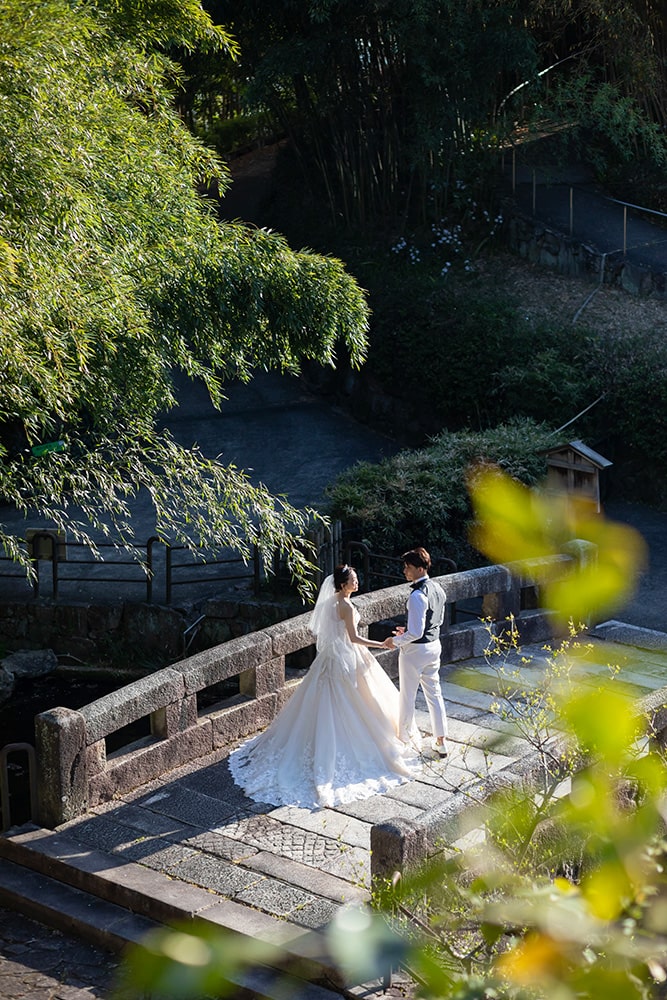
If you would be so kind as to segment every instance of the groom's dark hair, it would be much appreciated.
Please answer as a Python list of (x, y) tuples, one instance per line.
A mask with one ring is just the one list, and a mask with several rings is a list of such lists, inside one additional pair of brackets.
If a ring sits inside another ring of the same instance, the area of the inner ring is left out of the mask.
[(403, 563), (424, 569), (428, 572), (431, 565), (431, 559), (429, 553), (422, 547), (418, 547), (408, 551), (401, 556)]

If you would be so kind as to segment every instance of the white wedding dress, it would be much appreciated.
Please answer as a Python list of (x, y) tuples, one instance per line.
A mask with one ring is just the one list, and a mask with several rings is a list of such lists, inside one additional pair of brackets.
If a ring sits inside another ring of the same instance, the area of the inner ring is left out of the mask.
[[(413, 747), (409, 749), (398, 738), (398, 692), (368, 647), (351, 642), (344, 621), (340, 618), (332, 577), (324, 582), (309, 628), (317, 637), (317, 654), (308, 672), (284, 708), (263, 733), (252, 738), (230, 755), (229, 764), (234, 781), (254, 800), (279, 805), (295, 805), (310, 809), (339, 805), (383, 792), (408, 780), (415, 775), (419, 763)], [(360, 618), (355, 608), (355, 629)]]

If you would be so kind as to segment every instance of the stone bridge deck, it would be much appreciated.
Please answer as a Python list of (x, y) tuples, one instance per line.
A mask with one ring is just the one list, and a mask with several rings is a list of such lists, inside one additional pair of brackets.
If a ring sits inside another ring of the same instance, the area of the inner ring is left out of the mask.
[[(271, 943), (300, 964), (290, 995), (316, 1000), (336, 995), (369, 996), (381, 985), (344, 983), (327, 950), (326, 926), (341, 905), (369, 899), (371, 867), (370, 838), (374, 824), (403, 819), (418, 825), (436, 813), (441, 821), (451, 809), (450, 844), (462, 843), (475, 832), (465, 829), (466, 806), (482, 799), (495, 780), (511, 779), (528, 768), (533, 748), (492, 710), (497, 679), (482, 657), (442, 667), (442, 685), (450, 720), (449, 758), (440, 761), (426, 751), (419, 777), (384, 794), (333, 809), (311, 810), (255, 804), (233, 783), (227, 764), (228, 746), (50, 831), (29, 824), (9, 831), (0, 840), (0, 903), (62, 929), (75, 931), (116, 950), (159, 924), (194, 918), (218, 925), (234, 935), (249, 936)], [(618, 681), (635, 697), (652, 699), (667, 682), (667, 636), (630, 627), (606, 627), (600, 634), (650, 649), (613, 643), (613, 660), (623, 667)], [(580, 667), (581, 684), (596, 682), (607, 670), (609, 644), (591, 636), (593, 647)], [(252, 970), (239, 984), (238, 996), (273, 997), (270, 966), (284, 960), (276, 952), (276, 962)], [(523, 651), (533, 660), (521, 667), (527, 683), (542, 670), (544, 652), (539, 645)], [(417, 705), (420, 728), (428, 733), (428, 718), (423, 701)]]

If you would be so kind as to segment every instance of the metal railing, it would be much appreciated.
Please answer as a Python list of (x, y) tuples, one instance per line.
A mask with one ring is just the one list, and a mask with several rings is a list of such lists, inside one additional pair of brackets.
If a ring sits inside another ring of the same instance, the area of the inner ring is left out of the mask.
[[(403, 562), (400, 557), (389, 556), (373, 552), (365, 542), (354, 540), (348, 540), (344, 545), (342, 550), (344, 561), (354, 565), (359, 576), (360, 586), (358, 590), (362, 593), (384, 588), (406, 581), (402, 571)], [(432, 562), (431, 575), (440, 576), (458, 572), (457, 564), (451, 559), (444, 557), (435, 557)]]
[[(512, 195), (522, 209), (571, 237), (593, 240), (605, 255), (619, 255), (630, 257), (642, 266), (664, 273), (667, 254), (667, 213), (662, 211), (622, 200), (595, 190), (581, 182), (559, 179), (559, 168), (520, 163), (516, 147), (512, 147), (509, 166), (502, 160), (501, 173), (508, 172)], [(659, 221), (658, 225), (651, 223), (649, 216)], [(592, 213), (594, 224), (589, 221)]]
[[(66, 540), (57, 531), (45, 529), (31, 532), (29, 539), (22, 540), (33, 570), (32, 581), (24, 570), (10, 571), (9, 566), (16, 566), (15, 560), (5, 553), (0, 553), (0, 579), (13, 580), (12, 595), (17, 595), (22, 584), (26, 595), (36, 599), (45, 596), (57, 601), (65, 589), (86, 585), (87, 592), (94, 592), (98, 588), (120, 587), (127, 593), (139, 594), (149, 604), (162, 597), (168, 605), (173, 601), (174, 588), (186, 585), (204, 585), (243, 580), (251, 581), (255, 595), (259, 592), (261, 571), (257, 547), (253, 548), (253, 562), (249, 567), (241, 556), (233, 555), (222, 558), (213, 557), (202, 550), (192, 553), (183, 546), (173, 546), (152, 535), (144, 544), (134, 543), (132, 549), (113, 542), (95, 542), (95, 552), (85, 543)], [(187, 553), (189, 558), (183, 558), (180, 553)]]
[[(96, 553), (85, 543), (68, 541), (56, 530), (42, 529), (28, 533), (30, 538), (24, 541), (34, 572), (32, 583), (24, 572), (9, 572), (1, 568), (15, 563), (10, 556), (0, 553), (0, 578), (16, 580), (35, 598), (45, 596), (57, 601), (64, 589), (85, 585), (88, 592), (94, 593), (96, 588), (114, 586), (116, 596), (120, 587), (128, 594), (141, 594), (147, 603), (173, 604), (176, 588), (195, 588), (248, 581), (256, 597), (260, 593), (264, 578), (258, 546), (253, 544), (251, 564), (235, 553), (214, 555), (203, 550), (193, 551), (182, 545), (171, 545), (152, 535), (144, 544), (134, 543), (131, 550), (113, 542), (95, 542)], [(354, 540), (344, 541), (341, 523), (336, 522), (311, 534), (321, 575), (330, 574), (338, 562), (349, 562), (357, 567), (362, 593), (404, 582), (401, 559), (372, 551), (366, 543)], [(431, 574), (439, 576), (459, 571), (456, 562), (444, 557), (435, 557)], [(277, 555), (273, 567), (275, 582), (288, 584), (291, 578)]]

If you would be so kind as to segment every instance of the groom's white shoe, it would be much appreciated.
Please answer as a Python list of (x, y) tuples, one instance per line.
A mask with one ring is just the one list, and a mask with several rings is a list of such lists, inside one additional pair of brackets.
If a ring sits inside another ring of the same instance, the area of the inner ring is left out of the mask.
[(434, 737), (430, 743), (430, 748), (438, 754), (442, 758), (448, 757), (448, 750), (446, 742), (438, 743)]

